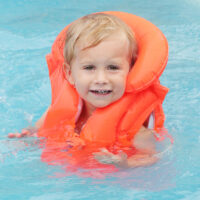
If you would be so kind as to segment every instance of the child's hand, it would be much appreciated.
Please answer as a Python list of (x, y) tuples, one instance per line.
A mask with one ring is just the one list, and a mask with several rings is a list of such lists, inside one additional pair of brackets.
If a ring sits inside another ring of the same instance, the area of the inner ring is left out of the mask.
[(103, 148), (102, 148), (100, 152), (94, 153), (93, 154), (96, 160), (97, 160), (101, 163), (106, 164), (112, 164), (116, 166), (117, 167), (125, 168), (129, 168), (144, 167), (152, 165), (157, 162), (158, 158), (155, 156), (151, 154), (146, 154), (142, 153), (140, 154), (136, 154), (128, 158), (127, 159), (127, 155), (123, 152), (118, 153), (120, 154), (114, 154), (108, 151), (107, 149)]
[(127, 163), (127, 155), (125, 153), (121, 152), (118, 154), (114, 154), (110, 152), (105, 148), (102, 148), (100, 152), (93, 153), (94, 156), (96, 160), (100, 162), (100, 163), (107, 164), (112, 164), (118, 167), (126, 167)]
[(29, 137), (36, 136), (36, 132), (38, 131), (34, 128), (29, 128), (25, 129), (22, 129), (21, 133), (9, 133), (8, 136), (10, 138), (18, 138)]

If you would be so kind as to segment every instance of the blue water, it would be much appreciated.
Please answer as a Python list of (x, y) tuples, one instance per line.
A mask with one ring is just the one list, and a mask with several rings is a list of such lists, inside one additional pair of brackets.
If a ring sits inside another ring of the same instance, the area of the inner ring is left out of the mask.
[[(142, 0), (113, 0), (89, 1), (73, 0), (69, 1), (59, 0), (22, 0), (18, 1), (12, 0), (0, 1), (0, 132), (0, 199), (58, 200), (62, 199), (73, 200), (83, 199), (136, 200), (167, 200), (171, 199), (194, 200), (200, 199), (200, 130), (199, 126), (200, 120), (200, 44), (200, 0), (172, 0), (164, 1), (156, 0), (152, 1)], [(40, 160), (41, 151), (36, 139), (10, 140), (6, 138), (8, 132), (18, 131), (36, 121), (41, 115), (50, 103), (50, 86), (45, 58), (57, 34), (70, 22), (86, 14), (106, 10), (116, 10), (128, 12), (141, 16), (151, 21), (161, 29), (169, 41), (169, 61), (166, 69), (161, 78), (161, 83), (171, 89), (164, 103), (164, 107), (166, 114), (166, 127), (173, 136), (175, 141), (172, 150), (162, 158), (160, 162), (151, 167), (138, 169), (124, 170), (107, 176), (103, 178), (86, 178), (70, 174), (66, 175), (61, 166), (50, 166)]]

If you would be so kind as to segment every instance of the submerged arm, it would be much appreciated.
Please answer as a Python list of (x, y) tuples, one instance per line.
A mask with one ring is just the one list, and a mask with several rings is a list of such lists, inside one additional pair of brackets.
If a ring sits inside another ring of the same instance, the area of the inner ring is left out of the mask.
[(133, 140), (133, 145), (138, 151), (138, 153), (129, 157), (127, 160), (127, 167), (134, 167), (145, 166), (149, 166), (157, 162), (158, 158), (155, 156), (156, 152), (155, 143), (156, 143), (155, 138), (151, 129), (148, 129), (144, 127), (142, 127), (138, 133), (135, 136)]
[(108, 164), (112, 164), (118, 167), (129, 168), (133, 168), (137, 167), (148, 166), (154, 164), (158, 159), (155, 155), (156, 152), (155, 147), (155, 139), (153, 135), (153, 131), (144, 127), (142, 127), (138, 133), (135, 136), (132, 142), (134, 147), (138, 150), (138, 153), (133, 155), (129, 157), (123, 152), (121, 152), (117, 155), (110, 152), (107, 149), (103, 148), (100, 152), (94, 153), (95, 158), (100, 162), (103, 163)]

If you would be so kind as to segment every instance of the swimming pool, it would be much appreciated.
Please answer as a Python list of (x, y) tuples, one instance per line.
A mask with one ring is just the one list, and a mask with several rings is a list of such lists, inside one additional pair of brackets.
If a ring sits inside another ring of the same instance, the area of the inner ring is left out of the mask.
[[(200, 199), (200, 147), (200, 131), (199, 127), (200, 117), (200, 72), (199, 68), (200, 62), (200, 0), (155, 1), (117, 0), (91, 2), (87, 0), (83, 1), (73, 0), (69, 1), (57, 0), (53, 1), (47, 0), (24, 0), (18, 1), (8, 0), (0, 2), (0, 107), (0, 199), (23, 199), (40, 200), (47, 199), (54, 200), (65, 199), (69, 200), (84, 199), (132, 199), (136, 200), (173, 199)], [(166, 112), (166, 127), (174, 137), (175, 141), (172, 151), (157, 164), (151, 167), (131, 170), (124, 170), (107, 176), (103, 178), (86, 178), (70, 174), (66, 176), (61, 167), (48, 165), (40, 160), (41, 150), (34, 139), (18, 140), (10, 140), (6, 138), (8, 132), (18, 131), (37, 120), (50, 103), (50, 87), (45, 57), (58, 33), (70, 22), (86, 14), (106, 10), (116, 10), (133, 13), (151, 21), (161, 29), (168, 39), (170, 48), (169, 61), (166, 69), (161, 78), (161, 83), (171, 89), (163, 105)]]

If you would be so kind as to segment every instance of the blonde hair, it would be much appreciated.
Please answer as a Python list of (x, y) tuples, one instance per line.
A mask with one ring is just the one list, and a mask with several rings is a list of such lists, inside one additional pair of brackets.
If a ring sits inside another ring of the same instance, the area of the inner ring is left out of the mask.
[(69, 64), (71, 63), (74, 57), (74, 53), (75, 47), (78, 41), (83, 40), (87, 42), (87, 46), (86, 46), (81, 50), (83, 50), (96, 46), (111, 35), (118, 31), (121, 31), (125, 33), (129, 42), (129, 49), (131, 60), (131, 65), (133, 64), (136, 58), (137, 54), (137, 45), (134, 34), (128, 25), (123, 22), (122, 20), (115, 16), (107, 14), (99, 13), (97, 14), (93, 14), (87, 15), (77, 20), (70, 25), (68, 29), (66, 34), (66, 38), (64, 50), (64, 55), (65, 61)]

